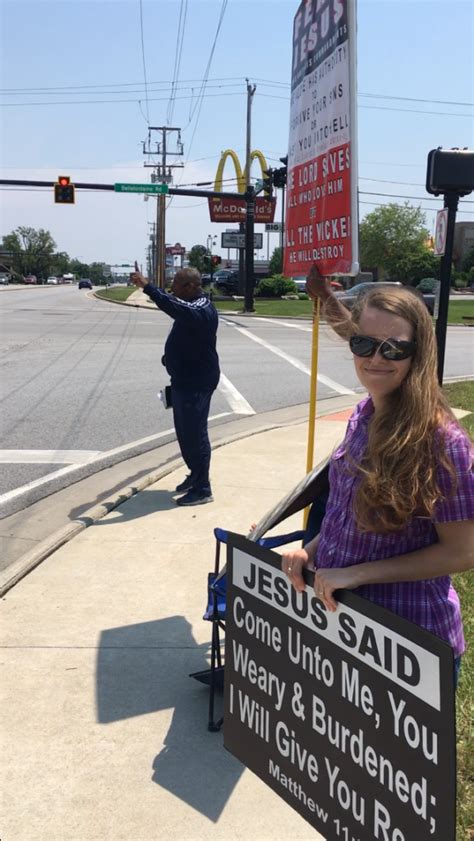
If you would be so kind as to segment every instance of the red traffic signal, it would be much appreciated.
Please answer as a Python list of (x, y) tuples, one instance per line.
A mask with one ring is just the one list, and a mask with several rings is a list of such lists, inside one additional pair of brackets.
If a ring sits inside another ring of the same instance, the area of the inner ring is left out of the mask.
[(54, 199), (55, 203), (68, 204), (75, 204), (75, 189), (74, 185), (70, 183), (70, 176), (58, 176), (58, 180), (54, 186)]
[(211, 259), (212, 259), (212, 264), (213, 266), (220, 265), (222, 257), (221, 259), (221, 257), (217, 255), (213, 255)]

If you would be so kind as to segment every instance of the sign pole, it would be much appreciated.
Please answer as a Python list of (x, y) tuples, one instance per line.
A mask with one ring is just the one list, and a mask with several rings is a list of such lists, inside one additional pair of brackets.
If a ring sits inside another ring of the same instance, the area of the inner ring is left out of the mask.
[[(312, 470), (314, 461), (314, 449), (317, 395), (317, 378), (318, 362), (319, 340), (319, 330), (320, 302), (318, 298), (313, 304), (312, 346), (311, 353), (311, 378), (310, 382), (308, 439), (307, 452), (306, 473), (308, 474)], [(306, 529), (309, 513), (309, 506), (304, 509), (303, 526)]]
[(255, 210), (255, 192), (253, 187), (249, 186), (246, 193), (247, 210), (245, 228), (245, 291), (244, 312), (254, 312), (254, 299), (253, 295), (254, 279), (254, 232)]
[(443, 378), (447, 327), (450, 287), (452, 258), (454, 238), (455, 219), (459, 200), (459, 194), (455, 192), (447, 192), (444, 196), (444, 207), (448, 209), (448, 215), (445, 250), (441, 260), (440, 277), (440, 291), (438, 316), (436, 322), (436, 335), (438, 358), (438, 381), (441, 386), (443, 382)]

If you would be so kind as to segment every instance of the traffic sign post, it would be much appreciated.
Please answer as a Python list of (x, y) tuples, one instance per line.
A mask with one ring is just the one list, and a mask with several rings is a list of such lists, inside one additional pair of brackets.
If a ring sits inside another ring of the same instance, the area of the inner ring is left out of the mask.
[(121, 183), (114, 183), (114, 192), (131, 193), (163, 194), (169, 194), (169, 186), (166, 184), (156, 184), (151, 183), (143, 184)]

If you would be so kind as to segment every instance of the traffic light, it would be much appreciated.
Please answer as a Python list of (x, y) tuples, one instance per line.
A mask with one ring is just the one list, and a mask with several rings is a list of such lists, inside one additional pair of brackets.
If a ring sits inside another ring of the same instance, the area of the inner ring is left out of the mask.
[(215, 266), (220, 265), (221, 263), (222, 258), (218, 255), (213, 255), (211, 259), (212, 265)]
[(70, 178), (67, 176), (59, 176), (57, 181), (54, 185), (54, 199), (55, 203), (68, 204), (75, 204), (75, 189), (74, 185), (70, 183)]
[(280, 157), (280, 161), (285, 164), (283, 167), (274, 170), (273, 179), (274, 186), (281, 189), (285, 189), (287, 182), (287, 166), (288, 156)]
[(272, 168), (263, 171), (263, 191), (265, 195), (269, 199), (273, 197), (273, 180), (274, 172)]
[(429, 152), (427, 169), (426, 188), (427, 192), (436, 195), (454, 192), (461, 196), (467, 195), (474, 190), (474, 150), (453, 148), (449, 149), (437, 148)]

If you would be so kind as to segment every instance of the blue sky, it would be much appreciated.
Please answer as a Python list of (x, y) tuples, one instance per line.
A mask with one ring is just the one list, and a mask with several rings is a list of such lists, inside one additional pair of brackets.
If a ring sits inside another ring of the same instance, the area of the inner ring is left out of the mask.
[[(58, 174), (69, 174), (74, 181), (148, 181), (150, 170), (144, 170), (141, 142), (147, 135), (147, 111), (151, 125), (167, 124), (171, 83), (175, 66), (178, 23), (186, 15), (177, 89), (171, 124), (182, 128), (185, 170), (176, 170), (175, 184), (213, 180), (221, 150), (233, 147), (244, 158), (246, 101), (245, 76), (257, 85), (253, 108), (252, 147), (262, 149), (271, 164), (287, 151), (292, 22), (299, 3), (292, 0), (227, 0), (202, 101), (198, 97), (224, 0), (110, 0), (106, 2), (15, 0), (1, 3), (2, 25), (2, 132), (1, 177), (54, 180)], [(420, 197), (409, 202), (427, 208), (427, 226), (432, 229), (435, 213), (442, 203), (429, 200), (424, 188), (427, 151), (438, 146), (474, 146), (474, 4), (469, 0), (358, 1), (358, 123), (360, 216), (390, 199), (367, 192)], [(138, 197), (79, 192), (75, 207), (54, 206), (51, 192), (2, 190), (1, 234), (8, 233), (20, 223), (50, 229), (59, 249), (84, 259), (119, 263), (136, 258), (142, 262), (156, 202)], [(167, 214), (167, 241), (191, 246), (226, 228), (210, 222), (206, 204), (199, 199), (175, 198)], [(474, 221), (473, 194), (461, 206), (458, 219)], [(145, 90), (141, 29), (142, 19), (148, 103)], [(235, 176), (229, 163), (225, 178)]]

